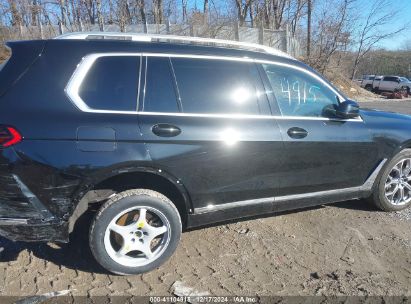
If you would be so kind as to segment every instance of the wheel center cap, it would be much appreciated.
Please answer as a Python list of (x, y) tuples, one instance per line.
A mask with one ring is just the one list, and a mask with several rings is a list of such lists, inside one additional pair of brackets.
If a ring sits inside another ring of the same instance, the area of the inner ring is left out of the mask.
[(144, 235), (143, 234), (139, 229), (138, 231), (135, 232), (137, 233), (135, 233), (138, 238), (140, 238)]

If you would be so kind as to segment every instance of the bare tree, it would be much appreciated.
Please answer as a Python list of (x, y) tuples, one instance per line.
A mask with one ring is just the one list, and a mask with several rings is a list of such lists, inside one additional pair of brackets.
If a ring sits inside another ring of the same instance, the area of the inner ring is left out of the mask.
[(307, 42), (306, 53), (306, 57), (309, 58), (310, 56), (311, 48), (310, 50), (311, 44), (311, 24), (312, 6), (312, 0), (307, 0)]
[(383, 29), (387, 26), (386, 25), (392, 22), (398, 15), (398, 11), (391, 8), (395, 6), (389, 0), (374, 0), (370, 8), (369, 12), (365, 17), (365, 21), (358, 26), (359, 30), (356, 45), (355, 57), (351, 74), (351, 79), (355, 78), (358, 66), (361, 61), (372, 49), (375, 46), (380, 42), (389, 37), (391, 37), (405, 30), (406, 26), (405, 25), (388, 31)]
[(31, 21), (31, 25), (35, 26), (40, 24), (39, 15), (40, 10), (39, 9), (39, 5), (38, 0), (34, 0), (32, 1), (31, 12), (32, 16)]
[(14, 26), (21, 26), (22, 24), (22, 17), (17, 7), (17, 5), (15, 1), (13, 0), (8, 0), (9, 8), (10, 6), (10, 11), (12, 16), (11, 23)]
[(245, 20), (247, 16), (248, 11), (253, 0), (244, 0), (246, 1), (240, 0), (236, 0), (237, 14), (240, 27), (241, 26), (243, 26), (245, 22)]
[(296, 37), (297, 33), (297, 32), (300, 28), (300, 23), (305, 16), (307, 12), (306, 8), (307, 0), (295, 0), (291, 1), (288, 1), (283, 13), (284, 17), (283, 18), (283, 24), (279, 26), (283, 27), (285, 23), (289, 25), (290, 33), (293, 37)]
[(145, 33), (147, 31), (146, 26), (147, 22), (145, 10), (145, 0), (137, 0), (137, 6), (140, 13), (141, 19), (142, 22), (145, 29)]
[(273, 0), (273, 19), (274, 17), (273, 23), (274, 29), (280, 29), (280, 28), (282, 25), (285, 7), (287, 2), (290, 2), (286, 0)]
[(154, 23), (159, 24), (163, 23), (163, 1), (161, 0), (153, 0), (153, 9)]
[(204, 23), (208, 24), (209, 20), (209, 2), (208, 0), (204, 0), (203, 10), (204, 18)]
[(97, 12), (97, 17), (100, 31), (104, 31), (104, 18), (102, 10), (101, 0), (96, 0)]
[[(86, 9), (90, 24), (94, 25), (95, 23), (95, 4), (93, 0), (82, 0), (85, 8), (87, 8)], [(61, 0), (59, 1), (63, 1), (65, 0)]]
[(184, 24), (186, 22), (188, 18), (187, 9), (187, 0), (181, 0), (182, 2), (182, 20)]
[[(351, 37), (352, 26), (350, 21), (352, 17), (350, 13), (352, 12), (355, 0), (341, 0), (338, 7), (336, 7), (335, 11), (331, 11), (331, 7), (325, 7), (317, 20), (317, 25), (315, 38), (315, 49), (310, 52), (310, 57), (308, 61), (310, 64), (321, 72), (324, 73), (335, 53), (346, 45)], [(334, 7), (335, 3), (330, 3), (330, 5)]]

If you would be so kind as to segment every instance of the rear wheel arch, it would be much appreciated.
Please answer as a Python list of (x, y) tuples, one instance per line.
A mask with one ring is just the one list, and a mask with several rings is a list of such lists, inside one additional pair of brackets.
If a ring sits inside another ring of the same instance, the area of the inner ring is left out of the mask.
[(193, 212), (190, 196), (181, 181), (164, 170), (150, 167), (146, 168), (139, 167), (137, 168), (127, 168), (114, 170), (108, 174), (104, 174), (83, 186), (82, 189), (74, 200), (74, 207), (69, 219), (69, 232), (72, 232), (77, 221), (94, 203), (102, 203), (108, 199), (114, 194), (131, 189), (146, 189), (156, 191), (162, 194), (172, 201), (178, 210), (184, 227), (188, 215)]

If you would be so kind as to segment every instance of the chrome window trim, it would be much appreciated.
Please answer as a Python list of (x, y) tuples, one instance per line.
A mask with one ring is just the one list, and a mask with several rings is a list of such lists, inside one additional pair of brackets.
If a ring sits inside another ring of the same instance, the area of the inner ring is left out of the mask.
[[(90, 108), (83, 100), (79, 95), (79, 91), (80, 87), (88, 73), (90, 69), (98, 58), (105, 57), (120, 57), (124, 56), (135, 57), (143, 57), (138, 53), (94, 53), (83, 57), (79, 64), (78, 64), (65, 89), (66, 94), (75, 106), (79, 109), (84, 112), (93, 113), (110, 113), (125, 114), (136, 113), (136, 111), (120, 111), (99, 109)], [(141, 70), (141, 59), (140, 61), (140, 72)], [(137, 88), (137, 95), (139, 92), (139, 88)], [(137, 99), (136, 101), (136, 109), (137, 111)], [(140, 81), (141, 76), (139, 78), (139, 85)]]
[(330, 121), (347, 121), (360, 122), (364, 121), (361, 118), (349, 119), (327, 118), (325, 117), (315, 117), (293, 116), (289, 116), (267, 115), (259, 115), (237, 114), (215, 114), (209, 113), (211, 114), (195, 113), (178, 113), (170, 112), (172, 113), (162, 112), (146, 112), (142, 111), (140, 112), (136, 112), (133, 114), (139, 115), (162, 116), (169, 116), (192, 117), (196, 117), (217, 118), (240, 119), (268, 119), (291, 120), (307, 120)]
[[(342, 100), (344, 100), (343, 96), (322, 78), (308, 70), (294, 65), (275, 61), (254, 59), (246, 57), (215, 56), (211, 55), (180, 54), (170, 53), (153, 53), (143, 52), (139, 53), (117, 52), (109, 52), (105, 53), (94, 53), (84, 56), (77, 66), (65, 89), (66, 94), (74, 105), (80, 110), (84, 112), (93, 113), (120, 114), (143, 115), (157, 115), (176, 116), (199, 117), (233, 118), (266, 119), (298, 120), (349, 121), (363, 122), (361, 117), (353, 119), (339, 119), (320, 117), (288, 116), (255, 115), (241, 114), (224, 114), (202, 113), (182, 113), (176, 112), (170, 113), (127, 111), (122, 111), (98, 109), (90, 108), (82, 99), (79, 95), (79, 89), (88, 72), (96, 60), (101, 57), (121, 56), (152, 57), (190, 58), (199, 59), (208, 59), (234, 61), (247, 62), (252, 62), (264, 64), (271, 64), (288, 67), (305, 73), (318, 80), (331, 90)], [(141, 77), (140, 74), (139, 82)]]

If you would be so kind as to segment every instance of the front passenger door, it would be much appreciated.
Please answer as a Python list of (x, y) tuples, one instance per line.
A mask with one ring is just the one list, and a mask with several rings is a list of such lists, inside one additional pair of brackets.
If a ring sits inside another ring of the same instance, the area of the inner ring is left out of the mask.
[(305, 69), (273, 64), (262, 64), (262, 70), (266, 83), (269, 87), (267, 91), (271, 92), (272, 109), (274, 110), (284, 143), (286, 157), (280, 169), (281, 179), (279, 189), (280, 195), (300, 194), (359, 186), (363, 184), (371, 171), (375, 168), (378, 162), (376, 145), (365, 124), (361, 118), (346, 120), (326, 117), (323, 109), (338, 104), (337, 93), (332, 87), (319, 76)]

